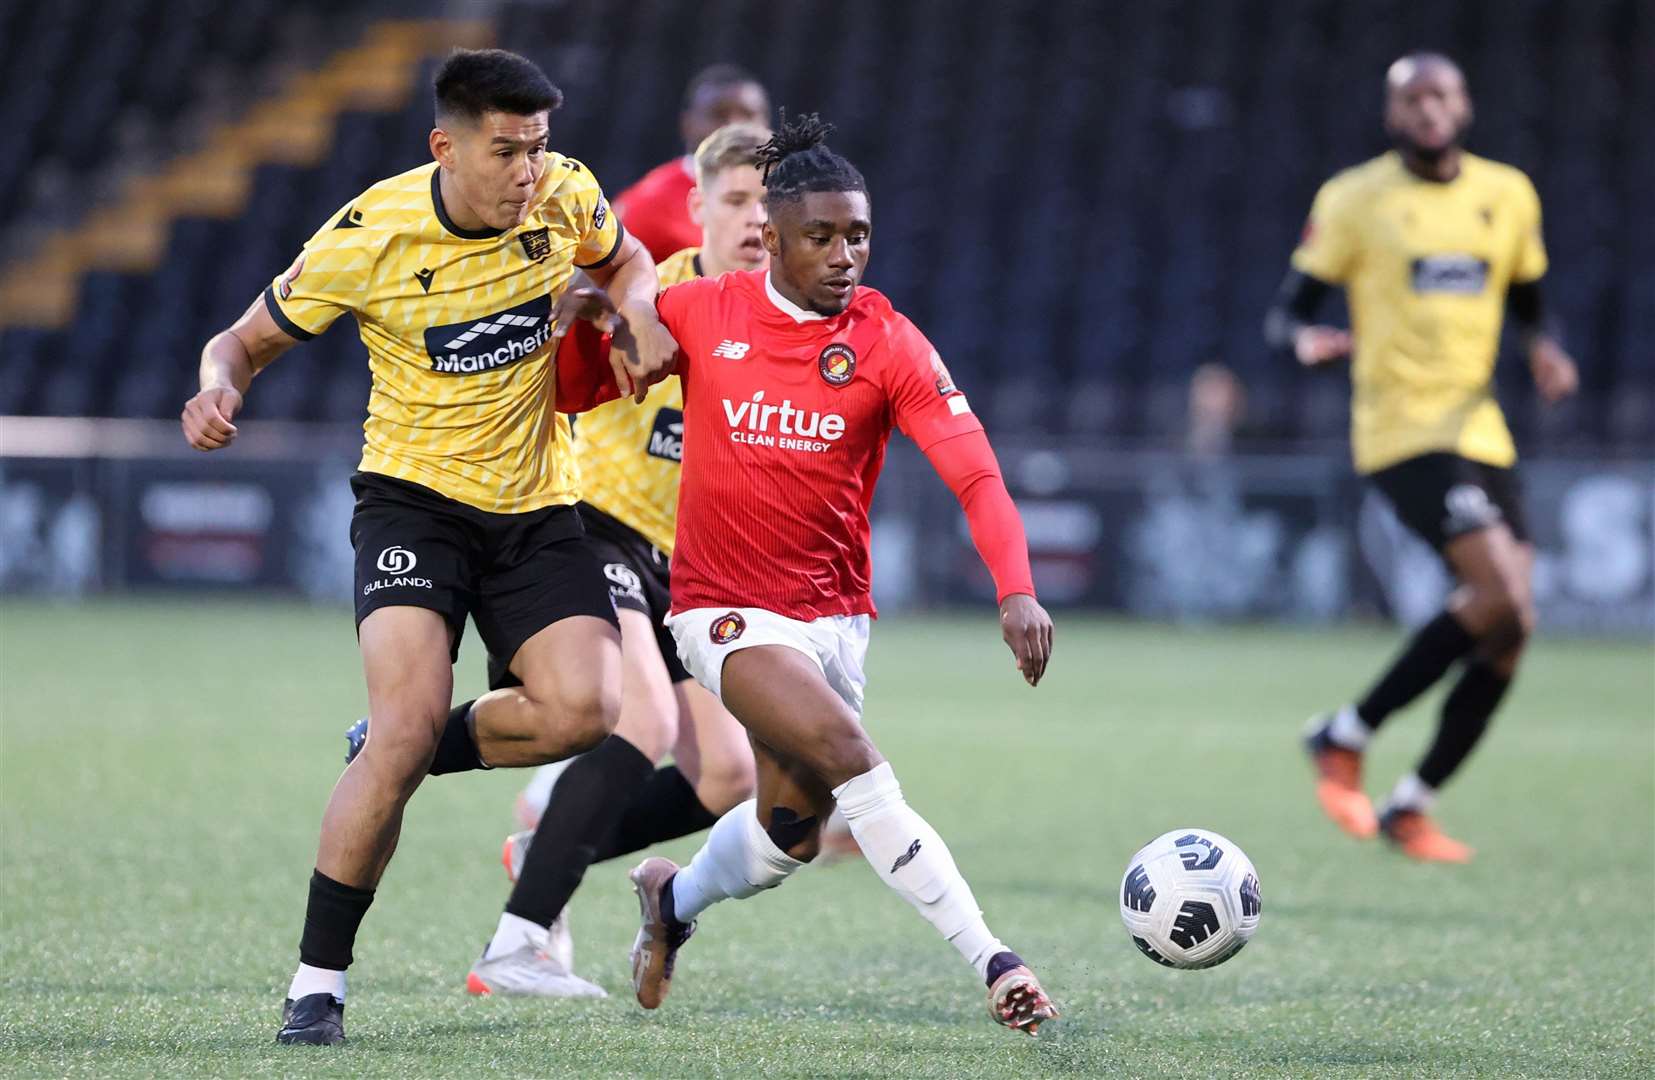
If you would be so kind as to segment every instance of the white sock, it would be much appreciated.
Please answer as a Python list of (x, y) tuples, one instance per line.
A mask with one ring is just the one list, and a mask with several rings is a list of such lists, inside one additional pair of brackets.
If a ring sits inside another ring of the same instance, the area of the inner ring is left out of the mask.
[(297, 1001), (301, 998), (316, 993), (328, 993), (340, 1001), (344, 1001), (346, 993), (346, 971), (321, 968), (301, 963), (291, 981), (287, 996), (291, 1001)]
[(1347, 749), (1359, 751), (1365, 748), (1373, 732), (1360, 718), (1354, 705), (1347, 704), (1335, 713), (1328, 729), (1328, 736), (1333, 743)]
[(1386, 803), (1387, 808), (1401, 808), (1426, 813), (1433, 808), (1436, 798), (1436, 791), (1427, 785), (1413, 772), (1402, 776), (1393, 789)]
[(485, 950), (484, 957), (493, 957), (514, 951), (526, 945), (545, 948), (549, 934), (548, 929), (532, 921), (508, 912), (503, 912), (494, 935)]
[(689, 864), (677, 873), (672, 884), (675, 915), (682, 922), (690, 922), (708, 907), (721, 900), (745, 898), (777, 885), (805, 864), (789, 856), (775, 845), (757, 819), (755, 800), (748, 800), (729, 811), (714, 824), (705, 843)]
[(949, 851), (936, 831), (906, 804), (889, 762), (872, 769), (833, 790), (838, 806), (863, 853), (881, 879), (917, 909), (985, 978), (989, 959), (1007, 948), (989, 931), (967, 882), (958, 870)]

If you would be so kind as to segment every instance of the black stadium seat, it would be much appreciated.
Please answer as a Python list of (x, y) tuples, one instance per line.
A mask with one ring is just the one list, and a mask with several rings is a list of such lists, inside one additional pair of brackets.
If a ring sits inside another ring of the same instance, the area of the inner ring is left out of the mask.
[[(1473, 149), (1528, 169), (1542, 193), (1554, 270), (1547, 290), (1582, 364), (1587, 400), (1551, 417), (1535, 410), (1524, 367), (1508, 341), (1500, 385), (1523, 437), (1561, 448), (1599, 437), (1621, 446), (1655, 446), (1649, 387), (1655, 380), (1654, 148), (1640, 120), (1655, 113), (1655, 23), (1635, 0), (1569, 5), (1541, 0), (1480, 0), (1454, 5), (1287, 0), (1101, 5), (1085, 0), (1011, 0), (989, 4), (734, 0), (629, 4), (623, 18), (607, 0), (515, 1), (497, 7), (497, 40), (542, 62), (568, 96), (552, 124), (554, 147), (584, 159), (612, 193), (677, 151), (677, 99), (688, 76), (705, 63), (732, 59), (755, 70), (790, 111), (819, 110), (840, 128), (833, 142), (868, 175), (879, 225), (869, 278), (922, 326), (993, 423), (1106, 437), (1137, 429), (1202, 362), (1222, 361), (1251, 386), (1248, 433), (1270, 439), (1339, 439), (1347, 417), (1342, 379), (1308, 374), (1264, 346), (1258, 327), (1319, 181), (1385, 148), (1377, 111), (1385, 62), (1425, 43), (1462, 59), (1480, 108)], [(235, 222), (178, 221), (165, 261), (142, 281), (90, 274), (72, 331), (6, 330), (0, 410), (173, 416), (199, 347), (285, 266), (309, 232), (370, 181), (425, 161), (430, 106), (423, 85), (400, 113), (345, 113), (327, 166), (260, 168), (252, 206)], [(51, 102), (104, 115), (121, 110), (164, 133), (191, 116), (194, 86), (298, 44), (341, 46), (374, 14), (408, 14), (410, 4), (369, 4), (342, 20), (324, 0), (57, 1), (0, 7), (0, 58), (9, 76), (0, 122), (19, 144), (0, 161), (0, 231), (27, 213), (32, 169), (93, 170), (107, 147), (98, 126), (46, 123)], [(270, 379), (260, 415), (352, 420), (360, 416), (368, 382), (362, 351), (347, 323)], [(1039, 406), (1053, 384), (1081, 388), (1053, 414)], [(614, 72), (631, 80), (624, 95), (609, 89)]]

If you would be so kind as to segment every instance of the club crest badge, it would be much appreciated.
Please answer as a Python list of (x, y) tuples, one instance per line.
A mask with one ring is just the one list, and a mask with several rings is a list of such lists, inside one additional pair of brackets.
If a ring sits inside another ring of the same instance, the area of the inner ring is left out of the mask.
[(937, 352), (933, 350), (930, 357), (930, 363), (935, 379), (935, 387), (939, 395), (944, 397), (956, 391), (956, 387), (949, 371)]
[(305, 261), (305, 254), (300, 254), (279, 281), (278, 290), (281, 299), (286, 300), (291, 299), (293, 282), (303, 272)]
[(536, 230), (524, 232), (518, 235), (525, 254), (528, 259), (538, 262), (548, 256), (551, 250), (551, 244), (548, 228), (541, 228)]
[(745, 620), (739, 613), (732, 611), (717, 619), (710, 626), (709, 635), (712, 642), (717, 645), (727, 645), (741, 636), (745, 629)]
[(824, 382), (833, 387), (844, 387), (855, 377), (856, 357), (854, 352), (849, 346), (842, 343), (833, 343), (824, 348), (819, 357), (819, 372)]

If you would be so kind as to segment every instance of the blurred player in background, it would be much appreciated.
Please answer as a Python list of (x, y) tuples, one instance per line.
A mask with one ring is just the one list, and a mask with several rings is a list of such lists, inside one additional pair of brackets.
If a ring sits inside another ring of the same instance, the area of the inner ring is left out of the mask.
[[(615, 400), (581, 416), (575, 426), (575, 448), (582, 476), (581, 516), (598, 550), (621, 623), (624, 679), (619, 725), (601, 745), (564, 766), (545, 766), (541, 772), (560, 770), (544, 807), (534, 807), (529, 829), (508, 838), (503, 859), (516, 885), (500, 933), (467, 979), (473, 993), (508, 992), (563, 996), (602, 996), (602, 989), (572, 974), (572, 942), (563, 912), (589, 865), (707, 828), (722, 814), (752, 795), (755, 765), (745, 732), (720, 703), (685, 671), (664, 621), (670, 610), (668, 561), (673, 551), (683, 437), (683, 396), (676, 377), (653, 386), (642, 406)], [(756, 155), (769, 130), (749, 123), (723, 126), (701, 142), (694, 155), (696, 182), (687, 204), (700, 229), (700, 244), (668, 257), (659, 268), (661, 286), (765, 266), (763, 188)], [(539, 945), (549, 962), (532, 968), (497, 965), (491, 957), (508, 954), (518, 935)], [(675, 764), (654, 768), (671, 751)]]
[[(300, 947), (277, 1042), (342, 1043), (345, 978), (358, 928), (397, 843), (405, 804), (429, 770), (542, 763), (590, 749), (614, 729), (621, 691), (620, 635), (600, 562), (583, 538), (568, 425), (548, 404), (554, 342), (562, 335), (563, 293), (578, 267), (612, 292), (639, 341), (639, 385), (670, 361), (676, 347), (656, 318), (657, 275), (650, 254), (619, 225), (588, 169), (547, 149), (548, 122), (562, 95), (535, 64), (509, 52), (459, 50), (436, 73), (432, 163), (370, 186), (311, 237), (298, 258), (231, 327), (206, 343), (200, 365), (201, 391), (186, 404), (181, 421), (191, 446), (214, 451), (234, 441), (236, 415), (255, 375), (293, 345), (318, 335), (343, 313), (355, 315), (374, 375), (351, 529), (356, 556), (356, 616), (374, 734), (337, 782), (324, 816)], [(451, 708), (452, 664), (469, 613), (491, 653), (506, 657), (520, 684)]]
[[(1528, 178), (1516, 168), (1477, 157), (1461, 149), (1473, 112), (1462, 74), (1451, 59), (1424, 52), (1396, 60), (1386, 76), (1385, 126), (1396, 150), (1339, 174), (1322, 186), (1276, 303), (1266, 320), (1266, 336), (1310, 367), (1353, 353), (1353, 447), (1356, 468), (1388, 498), (1401, 520), (1439, 552), (1459, 583), (1444, 611), (1420, 629), (1364, 697), (1312, 722), (1306, 744), (1318, 771), (1317, 797), (1328, 816), (1356, 837), (1382, 833), (1414, 859), (1465, 863), (1472, 849), (1444, 835), (1429, 816), (1438, 791), (1471, 752), (1509, 688), (1536, 618), (1531, 589), (1533, 552), (1524, 523), (1513, 442), (1493, 392), (1493, 372), (1506, 311), (1518, 327), (1536, 386), (1546, 402), (1557, 402), (1577, 389), (1577, 369), (1546, 324), (1540, 282), (1547, 269), (1538, 197)], [(1362, 787), (1361, 754), (1379, 725), (1438, 681), (1457, 662), (1463, 667), (1444, 703), (1434, 741), (1414, 771), (1401, 778), (1377, 814)], [(1312, 324), (1319, 304), (1335, 286), (1347, 290), (1352, 331)]]
[(688, 197), (696, 182), (694, 156), (698, 147), (716, 130), (730, 124), (753, 124), (767, 128), (770, 121), (770, 101), (764, 88), (751, 73), (730, 63), (709, 66), (692, 78), (685, 91), (679, 122), (685, 153), (657, 166), (615, 197), (614, 207), (629, 231), (641, 241), (658, 262), (679, 251), (702, 243), (702, 229), (689, 212)]
[(817, 854), (821, 824), (837, 803), (874, 871), (949, 940), (986, 983), (995, 1021), (1032, 1034), (1056, 1012), (1027, 965), (992, 934), (940, 835), (906, 804), (893, 772), (863, 730), (864, 658), (871, 614), (868, 508), (893, 425), (916, 441), (963, 504), (975, 545), (996, 580), (1002, 633), (1026, 682), (1037, 685), (1050, 655), (1052, 623), (1034, 597), (1025, 535), (984, 432), (929, 341), (879, 293), (858, 286), (870, 252), (871, 212), (865, 183), (858, 170), (823, 144), (829, 129), (812, 115), (787, 124), (759, 154), (765, 167), (769, 269), (689, 282), (663, 292), (658, 307), (681, 347), (678, 365), (685, 401), (685, 445), (669, 624), (685, 667), (739, 719), (752, 737), (759, 794), (721, 817), (692, 863), (681, 869), (665, 858), (648, 858), (631, 872), (643, 919), (632, 953), (634, 989), (643, 1007), (658, 1008), (668, 992), (678, 952), (707, 906), (777, 886)]

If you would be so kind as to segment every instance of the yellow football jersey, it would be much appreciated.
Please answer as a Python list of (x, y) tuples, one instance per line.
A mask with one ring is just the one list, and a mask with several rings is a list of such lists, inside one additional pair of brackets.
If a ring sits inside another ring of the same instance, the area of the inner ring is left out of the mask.
[[(575, 446), (583, 480), (583, 500), (631, 528), (664, 553), (671, 555), (674, 542), (683, 436), (683, 401), (680, 380), (674, 376), (654, 385), (641, 406), (628, 399), (610, 402), (579, 416), (575, 425)], [(658, 266), (661, 289), (701, 276), (698, 247), (677, 251)]]
[(1428, 452), (1447, 451), (1494, 466), (1509, 467), (1517, 456), (1492, 386), (1508, 285), (1538, 280), (1546, 271), (1538, 196), (1526, 175), (1515, 168), (1465, 153), (1458, 178), (1443, 184), (1417, 178), (1393, 151), (1335, 176), (1320, 189), (1292, 265), (1303, 273), (1346, 288), (1354, 335), (1352, 445), (1357, 470), (1365, 474)]
[(552, 408), (551, 304), (577, 268), (598, 268), (614, 257), (625, 234), (590, 172), (577, 161), (551, 153), (525, 223), (507, 231), (460, 229), (448, 217), (439, 194), (439, 170), (434, 162), (372, 185), (317, 232), (292, 265), (263, 294), (270, 313), (286, 332), (302, 340), (320, 333), (343, 313), (355, 315), (373, 375), (360, 469), (408, 480), (487, 512), (518, 513), (578, 500), (579, 476), (570, 448), (569, 422)]

